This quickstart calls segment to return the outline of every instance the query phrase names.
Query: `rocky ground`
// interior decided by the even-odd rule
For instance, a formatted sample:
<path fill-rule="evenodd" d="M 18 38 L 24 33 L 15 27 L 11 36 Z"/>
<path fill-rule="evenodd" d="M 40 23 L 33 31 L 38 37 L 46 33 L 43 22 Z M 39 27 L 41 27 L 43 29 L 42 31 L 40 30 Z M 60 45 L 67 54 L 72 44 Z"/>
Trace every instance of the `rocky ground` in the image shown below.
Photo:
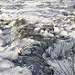
<path fill-rule="evenodd" d="M 0 39 L 0 75 L 74 75 L 75 73 L 75 0 L 0 0 Z"/>

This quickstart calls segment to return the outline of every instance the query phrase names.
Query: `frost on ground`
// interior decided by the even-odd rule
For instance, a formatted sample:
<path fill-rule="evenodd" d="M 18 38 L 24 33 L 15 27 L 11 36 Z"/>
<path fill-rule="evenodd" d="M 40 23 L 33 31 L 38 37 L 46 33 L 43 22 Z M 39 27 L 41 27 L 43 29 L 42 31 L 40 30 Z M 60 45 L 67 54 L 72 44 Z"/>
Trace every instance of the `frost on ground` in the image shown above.
<path fill-rule="evenodd" d="M 0 75 L 75 75 L 75 0 L 0 0 Z"/>

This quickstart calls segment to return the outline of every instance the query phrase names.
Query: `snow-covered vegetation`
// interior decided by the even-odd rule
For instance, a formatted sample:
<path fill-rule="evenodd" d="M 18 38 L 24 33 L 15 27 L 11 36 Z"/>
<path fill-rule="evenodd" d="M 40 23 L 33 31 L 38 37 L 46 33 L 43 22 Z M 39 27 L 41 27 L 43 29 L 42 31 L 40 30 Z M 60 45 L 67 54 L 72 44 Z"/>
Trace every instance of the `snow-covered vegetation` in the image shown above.
<path fill-rule="evenodd" d="M 75 0 L 0 0 L 0 75 L 75 75 Z"/>

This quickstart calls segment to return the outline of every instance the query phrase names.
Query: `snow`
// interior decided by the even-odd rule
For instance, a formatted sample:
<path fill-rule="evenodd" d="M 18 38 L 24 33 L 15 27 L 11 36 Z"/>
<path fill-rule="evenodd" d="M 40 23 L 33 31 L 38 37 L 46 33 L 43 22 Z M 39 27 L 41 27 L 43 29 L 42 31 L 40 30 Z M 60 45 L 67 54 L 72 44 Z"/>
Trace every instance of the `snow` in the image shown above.
<path fill-rule="evenodd" d="M 46 37 L 54 37 L 54 35 L 52 33 L 48 33 L 48 31 L 46 29 L 43 34 L 45 38 Z"/>
<path fill-rule="evenodd" d="M 72 50 L 74 53 L 74 55 L 75 56 L 75 22 L 75 8 L 72 6 L 75 4 L 75 0 L 0 0 L 0 9 L 2 13 L 0 13 L 0 75 L 33 75 L 33 72 L 35 65 L 33 65 L 34 63 L 34 62 L 28 61 L 24 59 L 26 62 L 22 62 L 21 65 L 23 66 L 18 65 L 18 62 L 14 63 L 13 61 L 16 60 L 22 60 L 20 59 L 19 59 L 19 55 L 20 51 L 25 57 L 25 55 L 32 56 L 31 54 L 33 53 L 39 52 L 39 54 L 43 54 L 39 56 L 42 56 L 47 62 L 47 64 L 51 65 L 53 70 L 54 70 L 54 75 L 65 75 L 66 72 L 66 75 L 74 75 L 73 72 L 72 66 L 74 65 L 74 71 L 75 69 L 75 63 L 73 63 L 72 54 Z M 39 34 L 43 36 L 44 38 L 49 39 L 54 39 L 56 40 L 52 43 L 52 41 L 47 41 L 52 44 L 48 45 L 50 46 L 46 48 L 41 45 L 41 42 L 30 38 L 24 38 L 20 40 L 19 38 L 15 36 L 16 32 L 16 30 L 18 27 L 13 26 L 17 18 L 20 19 L 24 18 L 25 20 L 26 18 L 27 22 L 35 24 L 36 26 L 34 30 L 34 32 Z M 54 28 L 54 31 L 51 32 L 46 30 L 41 29 L 43 25 L 51 25 L 49 24 L 53 24 Z M 33 44 L 37 44 L 38 46 L 39 47 L 35 47 L 32 51 Z M 43 71 L 40 70 L 40 73 L 36 75 L 44 75 L 44 72 L 43 74 L 39 74 Z M 41 47 L 46 50 L 42 50 L 41 48 L 41 51 L 39 50 Z M 46 41 L 43 41 L 42 43 L 44 42 L 44 44 L 48 42 Z M 35 57 L 35 54 L 34 55 L 34 57 L 31 58 L 35 58 L 37 60 Z M 30 62 L 33 63 L 33 64 L 30 65 Z M 35 70 L 36 74 L 38 71 L 36 71 L 37 69 Z M 75 57 L 74 58 L 74 62 L 75 61 Z M 38 39 L 40 40 L 40 38 Z M 39 43 L 40 45 L 38 45 Z M 17 63 L 17 65 L 15 64 Z M 28 64 L 29 66 L 27 66 Z"/>
<path fill-rule="evenodd" d="M 60 36 L 67 36 L 67 31 L 61 31 Z"/>
<path fill-rule="evenodd" d="M 1 75 L 32 75 L 32 74 L 28 68 L 26 67 L 22 68 L 18 66 L 16 67 L 14 67 L 2 72 L 1 71 Z"/>
<path fill-rule="evenodd" d="M 57 34 L 59 34 L 60 31 L 58 27 L 54 27 L 54 32 Z"/>
<path fill-rule="evenodd" d="M 2 30 L 0 30 L 0 34 L 2 34 Z"/>

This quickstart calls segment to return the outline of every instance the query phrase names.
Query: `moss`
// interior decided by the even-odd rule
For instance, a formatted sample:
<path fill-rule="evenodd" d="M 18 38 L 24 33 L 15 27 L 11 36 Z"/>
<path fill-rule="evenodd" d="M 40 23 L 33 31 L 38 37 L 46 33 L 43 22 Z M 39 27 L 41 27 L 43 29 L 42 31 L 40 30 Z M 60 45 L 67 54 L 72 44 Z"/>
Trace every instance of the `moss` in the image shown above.
<path fill-rule="evenodd" d="M 65 19 L 69 19 L 71 22 L 75 22 L 75 16 L 72 12 L 72 14 L 70 14 L 70 16 Z"/>
<path fill-rule="evenodd" d="M 1 11 L 0 9 L 0 13 L 1 15 Z"/>
<path fill-rule="evenodd" d="M 25 25 L 27 23 L 26 20 L 22 19 L 21 20 L 17 19 L 16 20 L 16 21 L 14 25 L 15 26 Z"/>
<path fill-rule="evenodd" d="M 50 43 L 50 42 L 53 42 L 53 40 L 51 38 L 44 38 L 44 36 L 43 35 L 35 31 L 34 29 L 35 29 L 36 27 L 35 27 L 35 24 L 27 23 L 26 20 L 22 19 L 20 20 L 18 19 L 16 20 L 16 22 L 15 22 L 14 26 L 16 26 L 17 27 L 17 30 L 16 30 L 16 36 L 18 36 L 18 37 L 20 40 L 24 38 L 30 38 L 30 39 L 33 39 L 42 42 L 48 43 L 49 42 Z M 44 30 L 49 30 L 49 32 L 53 32 L 54 31 L 54 26 L 53 25 L 44 25 L 40 28 Z M 21 27 L 21 24 L 23 27 Z M 18 27 L 17 26 L 18 26 Z"/>
<path fill-rule="evenodd" d="M 27 23 L 25 19 L 21 19 L 20 21 L 22 25 L 26 24 Z"/>
<path fill-rule="evenodd" d="M 0 9 L 0 14 L 2 14 L 1 7 Z"/>
<path fill-rule="evenodd" d="M 75 22 L 75 17 L 71 20 L 74 22 Z"/>
<path fill-rule="evenodd" d="M 14 25 L 14 26 L 18 27 L 16 31 L 16 33 L 19 37 L 21 39 L 31 37 L 37 35 L 34 31 L 33 31 L 35 27 L 34 24 L 27 23 L 27 21 L 23 19 L 19 20 L 20 19 L 16 19 L 16 21 Z M 23 27 L 21 27 L 22 24 Z"/>
<path fill-rule="evenodd" d="M 73 13 L 69 14 L 72 16 L 75 16 L 75 14 Z"/>
<path fill-rule="evenodd" d="M 71 28 L 71 30 L 75 31 L 75 28 Z"/>
<path fill-rule="evenodd" d="M 20 24 L 20 23 L 19 19 L 16 19 L 16 21 L 14 25 L 17 26 L 21 25 Z"/>
<path fill-rule="evenodd" d="M 41 28 L 41 29 L 50 31 L 54 31 L 54 26 L 52 25 L 43 25 Z"/>

